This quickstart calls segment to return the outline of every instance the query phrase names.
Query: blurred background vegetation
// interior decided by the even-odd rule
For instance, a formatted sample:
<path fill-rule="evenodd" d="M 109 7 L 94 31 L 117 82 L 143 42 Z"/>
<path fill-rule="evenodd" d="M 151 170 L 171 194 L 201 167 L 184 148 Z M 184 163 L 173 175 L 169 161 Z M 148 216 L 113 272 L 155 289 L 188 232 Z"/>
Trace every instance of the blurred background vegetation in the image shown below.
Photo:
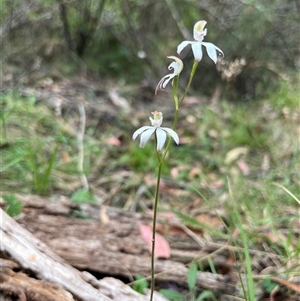
<path fill-rule="evenodd" d="M 259 168 L 263 158 L 270 161 L 271 169 L 269 181 L 273 181 L 283 169 L 287 173 L 285 179 L 294 179 L 298 152 L 296 123 L 299 117 L 295 111 L 299 106 L 299 69 L 300 65 L 299 26 L 300 6 L 298 1 L 266 0 L 186 0 L 122 0 L 2 0 L 0 36 L 2 40 L 1 59 L 1 148 L 3 189 L 18 189 L 44 194 L 61 189 L 68 193 L 77 190 L 80 184 L 70 185 L 70 177 L 78 178 L 78 154 L 76 138 L 79 124 L 77 104 L 85 101 L 87 118 L 85 137 L 84 171 L 91 181 L 104 174 L 109 175 L 114 173 L 116 168 L 140 172 L 155 171 L 155 158 L 150 160 L 151 148 L 140 150 L 136 144 L 132 146 L 130 133 L 148 118 L 148 112 L 157 108 L 157 102 L 164 109 L 166 123 L 170 117 L 172 102 L 162 102 L 153 96 L 158 79 L 166 73 L 169 62 L 166 56 L 176 54 L 177 45 L 184 40 L 193 40 L 192 33 L 194 22 L 203 19 L 207 21 L 208 35 L 204 38 L 224 50 L 225 58 L 217 62 L 217 66 L 205 55 L 195 75 L 190 94 L 200 98 L 199 104 L 183 112 L 180 135 L 189 139 L 187 146 L 183 143 L 168 167 L 172 167 L 181 161 L 193 166 L 193 161 L 201 162 L 204 174 L 218 169 L 221 177 L 227 174 L 221 169 L 227 152 L 239 146 L 252 148 L 251 164 Z M 192 52 L 188 49 L 181 54 L 185 67 L 179 80 L 184 89 L 193 60 Z M 61 109 L 55 105 L 56 101 L 66 103 L 63 113 L 64 121 L 52 116 L 61 114 Z M 188 169 L 179 177 L 188 182 Z M 128 114 L 133 107 L 135 112 L 128 123 Z M 294 180 L 287 181 L 280 184 L 292 183 L 293 187 L 298 186 Z M 53 103 L 49 107 L 35 104 L 45 104 L 45 100 Z M 135 187 L 135 180 L 123 184 Z M 111 136 L 116 138 L 115 142 L 104 140 Z M 107 186 L 107 192 L 113 188 L 113 182 Z M 130 108 L 124 107 L 123 95 Z M 188 151 L 191 158 L 185 157 Z"/>
<path fill-rule="evenodd" d="M 200 19 L 207 20 L 208 33 L 206 40 L 218 45 L 225 52 L 225 60 L 219 64 L 215 73 L 210 72 L 210 76 L 206 76 L 208 68 L 212 67 L 212 61 L 204 59 L 193 86 L 194 91 L 210 95 L 219 83 L 228 98 L 235 100 L 260 98 L 279 88 L 282 79 L 291 79 L 297 85 L 296 73 L 300 65 L 299 34 L 299 25 L 300 5 L 298 1 L 283 0 L 189 0 L 185 1 L 175 0 L 126 0 L 122 1 L 114 0 L 3 0 L 1 10 L 1 24 L 0 33 L 2 41 L 1 57 L 2 83 L 12 86 L 33 81 L 50 72 L 56 77 L 81 73 L 89 70 L 102 77 L 111 77 L 131 82 L 156 82 L 158 77 L 166 72 L 166 55 L 175 55 L 177 45 L 183 40 L 191 40 L 193 24 Z M 182 56 L 187 64 L 191 64 L 193 59 L 190 51 L 185 51 Z"/>

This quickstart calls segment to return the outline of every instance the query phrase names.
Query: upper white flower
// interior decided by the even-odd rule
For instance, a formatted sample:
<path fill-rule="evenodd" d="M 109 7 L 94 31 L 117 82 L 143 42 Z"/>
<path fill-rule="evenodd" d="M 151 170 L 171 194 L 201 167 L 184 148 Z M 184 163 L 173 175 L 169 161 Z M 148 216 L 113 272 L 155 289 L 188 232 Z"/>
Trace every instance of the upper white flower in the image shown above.
<path fill-rule="evenodd" d="M 168 67 L 169 70 L 173 70 L 173 73 L 165 75 L 159 82 L 155 90 L 155 94 L 157 94 L 157 90 L 159 89 L 163 90 L 172 78 L 173 80 L 174 78 L 174 77 L 179 75 L 183 68 L 183 62 L 178 57 L 172 56 L 170 56 L 166 57 L 174 60 Z"/>
<path fill-rule="evenodd" d="M 164 127 L 160 127 L 162 123 L 163 119 L 163 114 L 160 112 L 156 111 L 152 112 L 154 118 L 150 117 L 149 117 L 152 126 L 144 126 L 140 128 L 133 133 L 132 139 L 135 140 L 139 134 L 140 136 L 140 147 L 144 147 L 150 138 L 153 133 L 155 132 L 157 140 L 157 152 L 161 152 L 164 145 L 166 141 L 167 133 L 173 138 L 177 145 L 178 143 L 179 145 L 179 138 L 176 132 L 173 130 L 169 128 Z"/>
<path fill-rule="evenodd" d="M 218 52 L 222 54 L 223 57 L 225 55 L 224 54 L 222 50 L 213 44 L 208 42 L 202 42 L 207 33 L 207 29 L 203 29 L 207 23 L 206 21 L 202 20 L 197 22 L 194 26 L 193 34 L 195 41 L 183 41 L 177 48 L 177 53 L 180 54 L 183 49 L 188 45 L 190 44 L 194 55 L 195 61 L 199 62 L 202 58 L 203 54 L 202 49 L 202 45 L 205 46 L 209 57 L 216 63 L 217 61 Z"/>

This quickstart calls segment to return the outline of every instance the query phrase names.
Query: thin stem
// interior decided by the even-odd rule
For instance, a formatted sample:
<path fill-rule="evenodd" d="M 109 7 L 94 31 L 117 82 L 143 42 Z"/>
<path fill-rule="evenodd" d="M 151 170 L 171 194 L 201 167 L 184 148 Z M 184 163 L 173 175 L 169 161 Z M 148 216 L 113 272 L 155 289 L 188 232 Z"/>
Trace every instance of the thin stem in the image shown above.
<path fill-rule="evenodd" d="M 155 282 L 155 278 L 154 280 L 155 274 L 154 266 L 155 258 L 154 254 L 155 248 L 155 238 L 156 226 L 157 210 L 159 194 L 160 184 L 163 159 L 160 161 L 159 162 L 158 171 L 156 189 L 155 196 L 154 209 L 153 222 L 152 239 L 152 243 L 151 262 L 151 290 L 150 301 L 154 300 L 153 299 L 153 297 Z M 160 155 L 158 153 L 158 155 L 160 159 Z"/>
<path fill-rule="evenodd" d="M 87 178 L 84 172 L 84 147 L 83 143 L 85 130 L 86 122 L 86 115 L 84 105 L 80 104 L 78 107 L 78 109 L 80 117 L 80 123 L 79 128 L 77 133 L 78 153 L 78 161 L 77 168 L 83 188 L 87 190 L 89 189 L 89 186 Z"/>
<path fill-rule="evenodd" d="M 174 77 L 173 86 L 173 94 L 175 106 L 175 109 L 178 110 L 178 96 L 177 92 L 178 86 L 178 75 Z"/>
<path fill-rule="evenodd" d="M 186 96 L 188 92 L 193 79 L 195 73 L 198 65 L 198 62 L 196 61 L 194 61 L 191 73 L 190 72 L 190 76 L 187 86 L 183 95 L 181 98 L 180 103 L 179 101 L 179 105 L 180 107 L 182 103 Z"/>

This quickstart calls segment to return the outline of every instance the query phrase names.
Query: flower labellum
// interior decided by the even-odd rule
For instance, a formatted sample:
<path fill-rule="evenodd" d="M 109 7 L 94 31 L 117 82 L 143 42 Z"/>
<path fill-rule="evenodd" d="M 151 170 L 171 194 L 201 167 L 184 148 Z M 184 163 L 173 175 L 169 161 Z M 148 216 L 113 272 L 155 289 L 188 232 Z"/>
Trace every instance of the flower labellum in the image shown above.
<path fill-rule="evenodd" d="M 155 90 L 155 94 L 157 94 L 158 89 L 164 90 L 170 80 L 174 79 L 175 76 L 179 76 L 179 75 L 183 68 L 183 62 L 178 57 L 172 56 L 171 56 L 166 57 L 174 60 L 168 67 L 169 70 L 173 70 L 173 73 L 165 75 L 159 82 Z"/>
<path fill-rule="evenodd" d="M 151 126 L 144 126 L 140 128 L 133 133 L 132 139 L 135 140 L 140 134 L 140 147 L 144 147 L 149 140 L 152 134 L 155 133 L 157 141 L 157 152 L 161 152 L 166 141 L 167 134 L 168 134 L 173 138 L 177 145 L 178 143 L 179 145 L 179 138 L 176 132 L 173 130 L 169 128 L 164 127 L 160 127 L 162 123 L 163 119 L 163 114 L 160 112 L 154 111 L 153 113 L 152 111 L 153 117 L 149 117 L 151 124 Z"/>
<path fill-rule="evenodd" d="M 188 45 L 191 45 L 192 50 L 194 55 L 195 61 L 199 62 L 202 58 L 203 54 L 202 49 L 202 45 L 205 47 L 209 57 L 216 63 L 217 61 L 218 52 L 221 53 L 221 54 L 223 58 L 224 54 L 222 50 L 213 44 L 208 42 L 203 42 L 203 40 L 207 33 L 207 29 L 203 29 L 207 23 L 206 21 L 202 20 L 197 22 L 194 26 L 193 34 L 194 38 L 195 41 L 184 41 L 178 45 L 177 49 L 177 53 L 180 54 L 183 49 Z"/>

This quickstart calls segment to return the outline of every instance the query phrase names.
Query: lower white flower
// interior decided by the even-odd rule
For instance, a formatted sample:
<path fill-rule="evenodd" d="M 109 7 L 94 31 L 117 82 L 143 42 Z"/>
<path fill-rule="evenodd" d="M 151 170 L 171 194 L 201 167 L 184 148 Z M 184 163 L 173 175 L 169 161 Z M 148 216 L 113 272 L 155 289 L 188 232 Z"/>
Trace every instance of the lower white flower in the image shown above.
<path fill-rule="evenodd" d="M 154 111 L 156 112 L 152 112 L 154 118 L 150 117 L 149 118 L 151 122 L 151 126 L 144 126 L 140 128 L 133 133 L 132 139 L 135 140 L 140 134 L 140 147 L 144 147 L 149 140 L 152 134 L 155 132 L 157 140 L 157 152 L 161 152 L 166 141 L 167 135 L 168 134 L 173 138 L 177 145 L 178 143 L 179 145 L 179 138 L 176 132 L 173 130 L 169 128 L 159 126 L 162 124 L 163 118 L 163 114 L 160 112 Z"/>

